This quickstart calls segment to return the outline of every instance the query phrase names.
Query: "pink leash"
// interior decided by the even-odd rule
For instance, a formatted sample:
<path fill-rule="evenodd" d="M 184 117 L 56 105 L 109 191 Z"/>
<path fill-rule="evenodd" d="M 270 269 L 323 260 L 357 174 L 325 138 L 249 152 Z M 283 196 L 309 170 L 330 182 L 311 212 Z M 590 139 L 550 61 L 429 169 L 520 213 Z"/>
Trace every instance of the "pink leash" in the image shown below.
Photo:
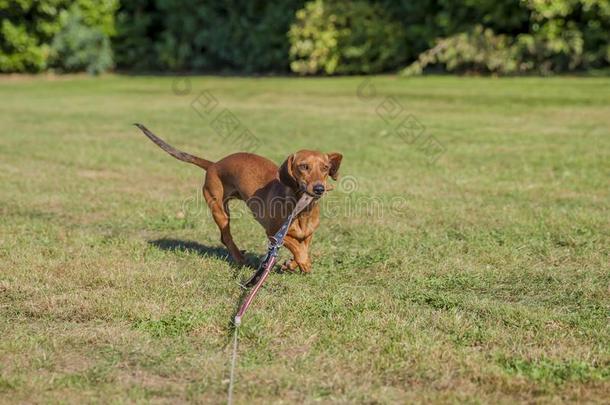
<path fill-rule="evenodd" d="M 247 295 L 239 309 L 234 319 L 235 326 L 238 327 L 241 323 L 241 319 L 261 287 L 267 278 L 271 270 L 277 259 L 279 248 L 283 245 L 284 239 L 293 220 L 314 198 L 307 194 L 303 194 L 292 212 L 280 229 L 271 239 L 267 253 L 263 258 L 256 273 L 246 282 L 246 287 L 250 287 L 254 286 Z"/>

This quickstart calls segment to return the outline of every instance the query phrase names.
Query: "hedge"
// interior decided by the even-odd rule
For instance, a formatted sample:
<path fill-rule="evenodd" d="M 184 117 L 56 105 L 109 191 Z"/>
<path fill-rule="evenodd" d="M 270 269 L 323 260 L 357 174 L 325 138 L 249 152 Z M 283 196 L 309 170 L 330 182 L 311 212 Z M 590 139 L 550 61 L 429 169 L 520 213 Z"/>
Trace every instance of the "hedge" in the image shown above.
<path fill-rule="evenodd" d="M 402 70 L 410 75 L 432 68 L 452 72 L 470 72 L 502 74 L 565 72 L 608 67 L 610 63 L 610 0 L 354 0 L 287 0 L 276 3 L 259 0 L 191 0 L 0 0 L 0 72 L 38 72 L 51 69 L 62 72 L 86 70 L 94 74 L 115 67 L 121 71 L 220 72 L 246 73 L 359 74 Z"/>
<path fill-rule="evenodd" d="M 115 32 L 114 18 L 119 5 L 117 0 L 0 0 L 0 72 L 39 72 L 51 68 L 68 71 L 89 69 L 104 59 L 111 59 L 110 47 L 103 48 L 98 47 L 99 41 L 90 41 L 91 37 L 101 38 L 101 42 L 107 41 Z M 85 47 L 87 53 L 94 54 L 97 49 L 96 58 L 88 57 L 86 63 L 72 64 L 64 58 L 67 52 L 71 55 L 82 52 Z M 102 69 L 110 68 L 111 63 L 102 63 Z M 78 37 L 85 32 L 84 42 Z"/>
<path fill-rule="evenodd" d="M 129 70 L 210 71 L 224 70 L 247 73 L 260 72 L 285 72 L 288 68 L 288 53 L 289 45 L 286 34 L 297 10 L 302 6 L 303 1 L 289 0 L 278 2 L 270 2 L 262 0 L 197 1 L 165 0 L 138 0 L 124 3 L 119 11 L 117 19 L 118 36 L 115 40 L 116 60 L 118 67 Z"/>

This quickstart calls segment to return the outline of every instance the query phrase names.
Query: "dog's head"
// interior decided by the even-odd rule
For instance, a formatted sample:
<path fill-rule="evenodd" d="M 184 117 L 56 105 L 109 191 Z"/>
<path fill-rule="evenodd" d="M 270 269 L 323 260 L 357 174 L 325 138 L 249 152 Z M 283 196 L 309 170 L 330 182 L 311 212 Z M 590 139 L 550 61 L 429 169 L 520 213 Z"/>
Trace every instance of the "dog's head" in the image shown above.
<path fill-rule="evenodd" d="M 297 192 L 304 192 L 314 197 L 319 198 L 328 190 L 327 179 L 330 176 L 333 180 L 337 180 L 338 176 L 338 172 L 343 156 L 339 153 L 324 153 L 316 151 L 305 150 L 301 150 L 289 156 L 280 167 L 279 174 L 280 181 Z"/>

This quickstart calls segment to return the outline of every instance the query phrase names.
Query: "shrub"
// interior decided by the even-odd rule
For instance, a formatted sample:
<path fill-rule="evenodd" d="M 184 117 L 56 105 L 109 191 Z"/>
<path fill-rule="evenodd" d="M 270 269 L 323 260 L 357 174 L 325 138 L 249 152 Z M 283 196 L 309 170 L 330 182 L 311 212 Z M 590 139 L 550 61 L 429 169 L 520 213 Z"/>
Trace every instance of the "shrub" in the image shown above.
<path fill-rule="evenodd" d="M 460 0 L 456 1 L 424 0 L 407 1 L 385 0 L 376 0 L 394 20 L 401 23 L 405 31 L 405 53 L 399 63 L 403 64 L 415 61 L 420 54 L 435 46 L 439 39 L 449 37 L 459 33 L 471 32 L 477 24 L 490 29 L 495 33 L 513 37 L 520 33 L 527 32 L 529 24 L 529 11 L 522 5 L 526 0 Z"/>
<path fill-rule="evenodd" d="M 65 13 L 78 11 L 81 15 L 83 25 L 100 30 L 106 38 L 114 34 L 114 16 L 119 0 L 0 0 L 0 72 L 37 72 L 45 70 L 49 65 L 49 57 L 51 57 L 51 45 L 56 34 L 65 28 Z"/>
<path fill-rule="evenodd" d="M 76 12 L 80 13 L 84 25 L 88 27 L 99 29 L 103 35 L 109 38 L 116 34 L 115 21 L 115 15 L 119 6 L 119 0 L 77 0 L 72 2 L 73 4 L 71 8 L 72 12 Z"/>
<path fill-rule="evenodd" d="M 16 25 L 12 22 L 8 20 L 3 20 L 0 26 L 0 72 L 38 72 L 46 69 L 46 62 L 48 51 L 48 46 L 38 44 L 36 37 L 27 32 L 25 26 L 21 25 Z"/>
<path fill-rule="evenodd" d="M 417 61 L 406 71 L 415 72 L 431 65 L 438 65 L 451 72 L 469 71 L 498 74 L 528 72 L 551 73 L 607 67 L 610 63 L 610 0 L 418 0 L 406 1 L 384 0 L 288 0 L 274 3 L 262 0 L 129 0 L 0 0 L 0 72 L 39 72 L 51 67 L 64 71 L 88 69 L 97 73 L 112 65 L 108 42 L 110 38 L 118 67 L 128 70 L 184 71 L 277 72 L 293 71 L 302 74 L 342 74 L 373 73 L 397 69 L 410 62 Z"/>
<path fill-rule="evenodd" d="M 102 73 L 113 67 L 112 54 L 109 37 L 105 35 L 101 28 L 87 26 L 84 21 L 83 17 L 79 9 L 73 9 L 71 12 L 62 14 L 62 28 L 55 36 L 53 40 L 51 50 L 50 65 L 62 72 L 76 72 L 84 70 L 91 74 L 97 74 Z"/>
<path fill-rule="evenodd" d="M 584 67 L 584 45 L 582 33 L 577 30 L 565 31 L 560 38 L 546 38 L 540 35 L 523 34 L 518 36 L 514 43 L 513 47 L 515 56 L 520 64 L 522 72 L 533 72 L 547 75 L 556 72 L 572 71 Z"/>
<path fill-rule="evenodd" d="M 306 3 L 305 7 L 297 12 L 296 20 L 289 30 L 291 70 L 300 74 L 336 74 L 376 73 L 395 67 L 403 56 L 404 50 L 404 31 L 401 25 L 392 21 L 380 6 L 363 1 L 352 2 L 341 0 L 334 1 L 322 0 L 316 0 Z"/>
<path fill-rule="evenodd" d="M 601 67 L 609 64 L 608 53 L 610 47 L 608 40 L 610 33 L 610 2 L 606 0 L 555 0 L 551 2 L 542 0 L 529 0 L 525 3 L 530 13 L 530 30 L 517 37 L 522 50 L 530 62 L 545 71 L 567 71 L 582 68 Z"/>
<path fill-rule="evenodd" d="M 416 61 L 403 70 L 403 74 L 418 74 L 428 66 L 436 65 L 441 66 L 448 72 L 474 71 L 480 73 L 508 74 L 515 73 L 530 73 L 547 74 L 607 66 L 610 61 L 610 46 L 607 39 L 610 34 L 610 3 L 606 0 L 559 0 L 550 2 L 545 0 L 529 0 L 514 5 L 513 9 L 520 8 L 527 16 L 527 26 L 499 24 L 503 28 L 514 27 L 508 34 L 498 34 L 480 25 L 437 41 L 433 47 L 420 54 Z M 523 21 L 522 13 L 513 13 L 517 21 Z M 503 20 L 499 17 L 495 22 Z"/>
<path fill-rule="evenodd" d="M 114 41 L 117 52 L 117 63 L 120 68 L 143 70 L 159 69 L 176 71 L 205 70 L 225 70 L 251 73 L 288 70 L 288 43 L 286 35 L 295 12 L 302 4 L 304 0 L 289 0 L 275 3 L 262 0 L 210 1 L 197 1 L 187 2 L 176 0 L 137 0 L 123 3 L 117 17 L 117 27 L 118 35 Z"/>
<path fill-rule="evenodd" d="M 38 72 L 46 69 L 50 41 L 55 33 L 59 30 L 59 13 L 65 6 L 66 1 L 56 0 L 39 1 L 35 0 L 6 0 L 0 2 L 0 72 Z"/>
<path fill-rule="evenodd" d="M 116 16 L 116 28 L 117 34 L 113 39 L 113 48 L 115 52 L 115 60 L 117 67 L 135 70 L 157 70 L 162 68 L 155 51 L 155 44 L 159 39 L 159 34 L 162 29 L 162 15 L 156 7 L 154 0 L 133 0 L 128 2 L 122 1 Z"/>
<path fill-rule="evenodd" d="M 438 41 L 437 45 L 420 55 L 416 61 L 401 72 L 405 75 L 421 74 L 425 68 L 431 65 L 442 65 L 448 72 L 467 72 L 508 74 L 515 73 L 520 67 L 515 57 L 515 51 L 508 37 L 494 34 L 491 29 L 485 29 L 480 25 L 468 33 L 461 33 Z"/>

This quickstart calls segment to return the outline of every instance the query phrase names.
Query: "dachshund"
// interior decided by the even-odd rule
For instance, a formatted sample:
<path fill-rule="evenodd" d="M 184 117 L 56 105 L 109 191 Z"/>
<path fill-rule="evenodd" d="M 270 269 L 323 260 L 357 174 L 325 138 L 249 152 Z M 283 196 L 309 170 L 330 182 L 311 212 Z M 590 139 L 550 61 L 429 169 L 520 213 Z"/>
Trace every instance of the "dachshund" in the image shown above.
<path fill-rule="evenodd" d="M 215 162 L 180 151 L 171 146 L 140 124 L 135 124 L 146 136 L 162 149 L 176 159 L 196 165 L 207 172 L 203 187 L 204 198 L 220 231 L 221 240 L 237 263 L 242 265 L 246 263 L 243 253 L 236 245 L 230 231 L 230 216 L 228 202 L 234 198 L 244 201 L 270 238 L 278 231 L 295 206 L 300 197 L 305 193 L 313 197 L 312 203 L 293 220 L 284 242 L 294 258 L 288 261 L 281 267 L 294 272 L 298 266 L 302 272 L 309 273 L 312 267 L 309 251 L 314 231 L 318 228 L 320 220 L 320 210 L 318 199 L 333 188 L 327 183 L 328 177 L 336 181 L 343 156 L 339 153 L 325 153 L 309 150 L 301 150 L 290 155 L 279 167 L 270 160 L 252 153 L 235 153 Z"/>

